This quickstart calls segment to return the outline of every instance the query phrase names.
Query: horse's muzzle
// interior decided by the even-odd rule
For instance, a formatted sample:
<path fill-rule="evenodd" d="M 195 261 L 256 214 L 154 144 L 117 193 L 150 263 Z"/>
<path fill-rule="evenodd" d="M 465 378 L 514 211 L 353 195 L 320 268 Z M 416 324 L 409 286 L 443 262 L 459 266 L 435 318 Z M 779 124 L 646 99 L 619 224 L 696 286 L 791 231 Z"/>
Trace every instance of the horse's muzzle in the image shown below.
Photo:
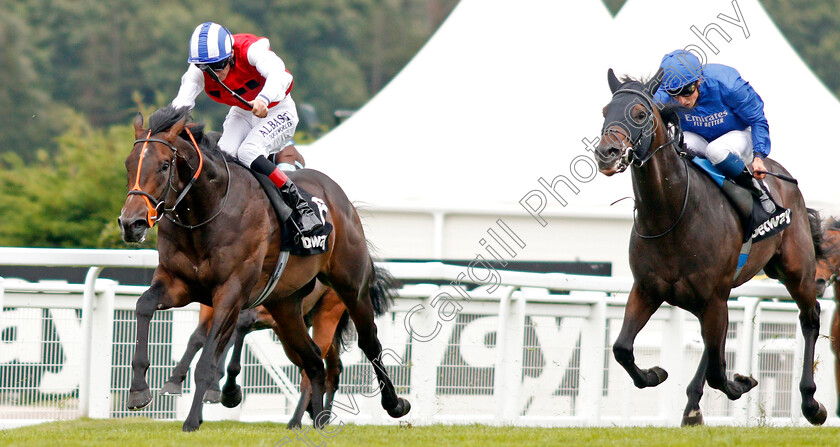
<path fill-rule="evenodd" d="M 126 243 L 139 243 L 145 240 L 149 227 L 147 220 L 145 218 L 129 219 L 123 219 L 123 215 L 118 218 L 118 225 L 120 226 L 122 238 Z"/>
<path fill-rule="evenodd" d="M 617 172 L 622 154 L 621 149 L 610 145 L 600 145 L 595 148 L 596 162 L 600 172 L 607 176 L 611 176 Z"/>

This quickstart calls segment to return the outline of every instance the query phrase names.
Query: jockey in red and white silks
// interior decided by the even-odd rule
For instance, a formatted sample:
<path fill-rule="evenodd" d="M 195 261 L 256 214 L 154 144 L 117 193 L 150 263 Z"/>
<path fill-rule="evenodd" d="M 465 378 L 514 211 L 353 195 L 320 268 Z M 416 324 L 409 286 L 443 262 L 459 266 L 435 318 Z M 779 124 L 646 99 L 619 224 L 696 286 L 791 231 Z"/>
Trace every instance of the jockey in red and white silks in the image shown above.
<path fill-rule="evenodd" d="M 223 132 L 218 147 L 253 170 L 268 176 L 286 196 L 290 206 L 299 212 L 302 233 L 309 233 L 322 225 L 306 202 L 299 195 L 296 187 L 281 170 L 267 159 L 268 155 L 282 150 L 292 139 L 299 120 L 294 102 L 290 94 L 294 79 L 282 60 L 271 50 L 268 39 L 250 34 L 232 34 L 223 26 L 207 21 L 196 28 L 190 40 L 189 67 L 182 77 L 179 92 L 171 104 L 175 107 L 194 107 L 197 96 L 203 91 L 214 101 L 231 106 L 223 124 Z M 248 105 L 227 90 L 225 86 L 246 101 Z"/>

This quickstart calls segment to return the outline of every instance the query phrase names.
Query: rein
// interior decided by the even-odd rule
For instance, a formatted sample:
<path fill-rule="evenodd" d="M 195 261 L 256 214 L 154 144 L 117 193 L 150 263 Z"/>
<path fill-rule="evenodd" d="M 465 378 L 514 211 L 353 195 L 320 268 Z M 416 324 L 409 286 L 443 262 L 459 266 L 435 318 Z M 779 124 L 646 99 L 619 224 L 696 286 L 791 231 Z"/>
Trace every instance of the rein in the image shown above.
<path fill-rule="evenodd" d="M 655 239 L 664 236 L 674 230 L 681 220 L 686 210 L 691 185 L 690 180 L 691 176 L 688 170 L 687 160 L 683 157 L 679 157 L 682 159 L 684 165 L 686 176 L 686 189 L 681 210 L 679 215 L 673 224 L 665 231 L 656 235 L 644 235 L 638 232 L 636 228 L 635 213 L 634 218 L 633 232 L 642 239 Z"/>
<path fill-rule="evenodd" d="M 630 141 L 631 147 L 624 147 L 625 151 L 621 157 L 617 168 L 617 172 L 623 172 L 631 165 L 638 167 L 642 166 L 657 152 L 664 147 L 681 140 L 682 136 L 682 131 L 678 121 L 675 125 L 675 129 L 673 138 L 654 149 L 643 158 L 638 157 L 636 154 L 641 148 L 648 147 L 652 144 L 652 137 L 654 129 L 654 118 L 653 111 L 655 106 L 651 98 L 643 92 L 627 88 L 616 90 L 613 94 L 613 98 L 622 93 L 628 93 L 636 95 L 643 99 L 643 105 L 647 108 L 650 113 L 650 118 L 648 123 L 642 128 L 640 133 L 635 139 L 630 135 L 624 132 L 605 127 L 601 132 L 605 135 L 609 133 L 618 133 Z"/>
<path fill-rule="evenodd" d="M 230 170 L 227 160 L 222 156 L 228 175 L 226 189 L 222 204 L 211 217 L 196 225 L 187 225 L 181 222 L 175 210 L 180 203 L 191 189 L 203 169 L 204 159 L 203 154 L 190 130 L 184 127 L 199 157 L 199 164 L 186 186 L 178 193 L 174 204 L 170 207 L 166 207 L 166 197 L 170 190 L 176 193 L 176 189 L 173 185 L 175 166 L 175 158 L 179 157 L 185 161 L 192 171 L 193 169 L 185 157 L 179 154 L 177 148 L 165 140 L 151 138 L 151 129 L 145 138 L 135 140 L 134 144 L 143 142 L 134 186 L 128 191 L 127 196 L 138 195 L 142 196 L 147 206 L 147 221 L 150 228 L 164 216 L 178 226 L 191 230 L 202 226 L 210 222 L 218 216 L 225 207 L 230 187 Z M 170 163 L 170 172 L 166 187 L 159 198 L 155 198 L 141 189 L 139 183 L 142 167 L 142 163 L 146 148 L 149 142 L 161 143 L 167 146 L 173 153 L 173 157 Z M 174 219 L 170 214 L 176 214 Z"/>
<path fill-rule="evenodd" d="M 621 156 L 617 172 L 622 172 L 632 165 L 640 168 L 661 149 L 665 147 L 682 141 L 682 130 L 678 120 L 673 124 L 674 129 L 672 138 L 646 154 L 644 158 L 640 158 L 636 154 L 640 149 L 649 148 L 653 141 L 655 119 L 654 112 L 655 106 L 651 98 L 643 92 L 631 89 L 618 89 L 613 94 L 613 99 L 617 95 L 623 93 L 630 93 L 641 97 L 643 101 L 642 106 L 647 108 L 650 115 L 648 122 L 635 139 L 626 133 L 621 125 L 622 131 L 605 128 L 603 133 L 617 132 L 630 141 L 631 146 L 624 146 L 624 152 Z M 680 214 L 671 226 L 663 232 L 655 235 L 642 235 L 637 229 L 635 214 L 634 219 L 633 232 L 642 239 L 655 239 L 665 236 L 675 229 L 681 220 L 686 210 L 691 186 L 689 169 L 685 157 L 680 157 L 684 165 L 686 177 L 686 189 Z"/>

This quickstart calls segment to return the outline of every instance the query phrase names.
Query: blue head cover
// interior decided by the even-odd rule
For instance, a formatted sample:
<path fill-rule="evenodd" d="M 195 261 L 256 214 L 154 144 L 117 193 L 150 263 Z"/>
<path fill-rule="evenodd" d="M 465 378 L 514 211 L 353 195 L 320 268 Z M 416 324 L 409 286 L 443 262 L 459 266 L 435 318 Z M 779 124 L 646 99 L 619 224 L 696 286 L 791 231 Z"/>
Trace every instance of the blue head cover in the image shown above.
<path fill-rule="evenodd" d="M 702 65 L 699 59 L 693 53 L 683 50 L 677 50 L 665 55 L 661 61 L 660 68 L 663 69 L 663 78 L 661 88 L 667 91 L 672 90 L 677 90 L 688 84 L 692 83 L 702 78 Z"/>
<path fill-rule="evenodd" d="M 190 45 L 188 63 L 209 64 L 225 60 L 231 56 L 233 48 L 233 39 L 231 34 L 224 26 L 211 22 L 205 22 L 195 28 L 190 40 Z"/>

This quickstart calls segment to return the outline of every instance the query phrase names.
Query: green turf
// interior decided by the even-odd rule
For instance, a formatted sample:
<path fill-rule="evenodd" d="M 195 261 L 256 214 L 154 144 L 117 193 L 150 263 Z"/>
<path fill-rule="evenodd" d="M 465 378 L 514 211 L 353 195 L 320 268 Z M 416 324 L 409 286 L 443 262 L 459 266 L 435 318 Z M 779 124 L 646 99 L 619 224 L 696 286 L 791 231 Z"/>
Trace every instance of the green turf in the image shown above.
<path fill-rule="evenodd" d="M 327 428 L 335 432 L 329 438 L 312 430 L 308 432 L 309 442 L 285 429 L 283 424 L 226 422 L 206 422 L 197 432 L 185 433 L 181 431 L 181 422 L 161 422 L 140 418 L 117 420 L 92 420 L 84 419 L 51 423 L 0 432 L 0 446 L 121 446 L 125 447 L 146 446 L 210 447 L 219 446 L 331 446 L 458 446 L 468 447 L 564 445 L 601 446 L 832 446 L 840 444 L 840 428 L 816 427 L 787 428 L 759 427 L 744 428 L 736 427 L 661 428 L 644 427 L 628 428 L 539 428 L 493 427 L 480 425 L 458 426 L 362 426 L 348 425 Z"/>

